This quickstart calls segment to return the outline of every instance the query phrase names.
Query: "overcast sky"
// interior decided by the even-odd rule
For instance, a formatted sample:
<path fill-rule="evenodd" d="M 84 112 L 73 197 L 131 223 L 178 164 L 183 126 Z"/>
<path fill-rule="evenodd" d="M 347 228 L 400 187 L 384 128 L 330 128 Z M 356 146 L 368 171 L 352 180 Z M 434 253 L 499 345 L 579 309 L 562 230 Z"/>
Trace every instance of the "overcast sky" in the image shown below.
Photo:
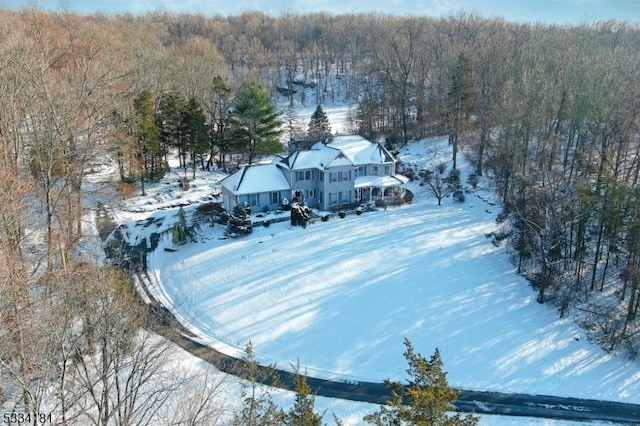
<path fill-rule="evenodd" d="M 390 13 L 400 15 L 416 15 L 445 16 L 463 11 L 485 16 L 500 16 L 509 21 L 574 24 L 612 19 L 640 23 L 640 0 L 234 0 L 0 0 L 0 5 L 12 9 L 34 6 L 47 10 L 68 10 L 82 14 L 90 14 L 96 12 L 142 14 L 157 10 L 181 13 L 197 13 L 207 15 L 234 15 L 246 10 L 259 10 L 271 15 L 277 15 L 284 12 L 301 13 L 324 11 L 335 13 L 362 12 Z"/>

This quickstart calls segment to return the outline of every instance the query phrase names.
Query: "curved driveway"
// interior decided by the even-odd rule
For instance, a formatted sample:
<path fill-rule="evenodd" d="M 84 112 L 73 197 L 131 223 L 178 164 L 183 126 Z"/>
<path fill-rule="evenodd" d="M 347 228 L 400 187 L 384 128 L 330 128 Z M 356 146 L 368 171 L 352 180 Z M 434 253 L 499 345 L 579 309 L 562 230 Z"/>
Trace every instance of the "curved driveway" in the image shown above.
<path fill-rule="evenodd" d="M 469 413 L 546 418 L 579 421 L 603 421 L 634 425 L 640 425 L 640 405 L 607 401 L 538 395 L 475 391 L 459 389 L 460 395 L 453 405 L 456 411 Z M 145 284 L 149 279 L 146 273 L 146 254 L 155 248 L 154 237 L 149 245 L 145 239 L 136 247 L 128 246 L 122 239 L 117 230 L 113 233 L 114 223 L 108 220 L 101 223 L 98 219 L 98 228 L 105 243 L 109 240 L 111 244 L 105 244 L 106 254 L 128 272 L 137 274 L 142 285 L 138 290 L 146 293 L 143 297 L 150 301 L 147 327 L 160 334 L 196 356 L 210 363 L 223 372 L 242 377 L 243 373 L 242 360 L 236 359 L 197 342 L 190 337 L 190 332 L 182 326 L 171 312 L 159 303 L 147 289 Z M 307 376 L 308 383 L 318 396 L 337 398 L 348 400 L 378 404 L 383 404 L 391 398 L 390 392 L 382 383 L 372 382 L 346 382 L 315 378 Z M 276 386 L 289 390 L 294 390 L 293 373 L 275 368 L 279 381 Z M 98 218 L 107 216 L 106 210 L 98 210 Z M 260 366 L 266 378 L 269 367 Z M 265 380 L 268 385 L 273 384 Z"/>
<path fill-rule="evenodd" d="M 640 405 L 606 401 L 551 396 L 477 391 L 458 389 L 460 395 L 453 404 L 456 411 L 469 413 L 533 417 L 580 421 L 605 421 L 623 424 L 640 425 Z M 210 363 L 223 372 L 242 377 L 244 369 L 242 360 L 237 359 L 197 342 L 190 337 L 190 332 L 182 326 L 169 310 L 162 306 L 147 291 L 147 295 L 152 301 L 149 310 L 149 325 L 152 330 L 164 336 L 192 354 Z M 307 382 L 318 396 L 337 398 L 348 400 L 378 404 L 383 404 L 391 398 L 390 391 L 380 382 L 347 382 L 316 378 L 307 376 Z M 275 372 L 280 380 L 274 386 L 294 391 L 294 374 L 288 371 L 259 366 L 263 372 L 260 376 L 269 377 L 269 372 Z M 143 272 L 140 281 L 144 283 L 148 278 Z M 264 384 L 274 385 L 265 379 Z"/>

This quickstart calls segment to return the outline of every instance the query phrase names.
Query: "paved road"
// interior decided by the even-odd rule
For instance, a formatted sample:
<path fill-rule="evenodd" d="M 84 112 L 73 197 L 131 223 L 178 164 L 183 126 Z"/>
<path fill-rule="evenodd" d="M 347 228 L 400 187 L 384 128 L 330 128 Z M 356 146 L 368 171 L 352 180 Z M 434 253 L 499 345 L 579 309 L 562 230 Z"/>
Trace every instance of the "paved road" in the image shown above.
<path fill-rule="evenodd" d="M 468 413 L 532 417 L 581 421 L 603 421 L 640 426 L 640 405 L 607 401 L 535 395 L 476 391 L 457 389 L 461 392 L 458 400 L 453 404 L 456 411 Z M 159 303 L 144 287 L 143 289 L 152 302 L 149 308 L 148 327 L 174 342 L 194 355 L 214 365 L 221 371 L 238 376 L 244 375 L 242 361 L 219 352 L 197 342 L 190 337 L 191 333 L 181 325 L 171 312 Z M 377 404 L 382 404 L 390 399 L 390 392 L 382 383 L 370 382 L 344 382 L 307 377 L 308 383 L 318 396 L 330 397 Z M 142 242 L 136 247 L 127 247 L 118 236 L 107 232 L 103 228 L 101 235 L 111 234 L 111 254 L 120 253 L 117 257 L 128 272 L 137 274 L 143 284 L 147 281 L 145 255 L 157 242 L 157 238 L 149 244 Z M 275 368 L 280 381 L 275 385 L 284 389 L 293 390 L 293 373 Z M 261 367 L 265 377 L 269 376 L 267 367 Z M 273 385 L 267 378 L 264 383 Z M 118 245 L 122 250 L 113 250 Z"/>
<path fill-rule="evenodd" d="M 531 417 L 583 421 L 607 421 L 621 424 L 640 425 L 640 405 L 594 400 L 548 396 L 474 391 L 459 389 L 460 395 L 454 406 L 456 411 L 468 413 Z M 320 396 L 379 404 L 383 404 L 391 398 L 390 392 L 382 383 L 370 382 L 351 383 L 307 377 L 307 380 L 311 388 Z M 224 372 L 242 377 L 242 362 L 194 341 L 174 328 L 165 324 L 165 332 L 157 330 L 186 350 L 202 359 L 211 363 Z M 280 381 L 276 386 L 293 391 L 293 374 L 287 371 L 275 369 Z M 263 375 L 268 376 L 267 371 Z"/>

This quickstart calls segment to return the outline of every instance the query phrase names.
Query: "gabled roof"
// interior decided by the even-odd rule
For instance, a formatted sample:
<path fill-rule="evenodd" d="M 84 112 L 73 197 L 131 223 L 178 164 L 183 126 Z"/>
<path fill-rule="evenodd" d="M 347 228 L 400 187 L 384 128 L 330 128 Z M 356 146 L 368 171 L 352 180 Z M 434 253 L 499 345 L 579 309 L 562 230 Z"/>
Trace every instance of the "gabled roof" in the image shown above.
<path fill-rule="evenodd" d="M 340 153 L 340 151 L 328 147 L 322 143 L 318 143 L 308 150 L 300 150 L 293 153 L 288 157 L 284 159 L 282 163 L 292 170 L 314 169 L 325 169 Z"/>
<path fill-rule="evenodd" d="M 288 157 L 283 160 L 280 164 L 292 170 L 298 170 L 314 168 L 319 169 L 323 169 L 329 166 L 350 165 L 379 164 L 393 162 L 394 158 L 380 143 L 368 141 L 360 136 L 354 135 L 349 136 L 337 136 L 330 143 L 319 142 L 313 145 L 311 149 L 296 151 Z"/>
<path fill-rule="evenodd" d="M 371 142 L 357 135 L 345 136 L 337 137 L 326 146 L 340 150 L 354 165 L 369 164 L 380 164 L 394 161 L 392 155 L 383 147 L 381 143 L 375 142 Z"/>
<path fill-rule="evenodd" d="M 220 183 L 225 188 L 237 195 L 255 194 L 260 193 L 284 190 L 289 190 L 290 186 L 282 171 L 274 163 L 268 164 L 246 165 L 239 170 L 223 179 Z"/>

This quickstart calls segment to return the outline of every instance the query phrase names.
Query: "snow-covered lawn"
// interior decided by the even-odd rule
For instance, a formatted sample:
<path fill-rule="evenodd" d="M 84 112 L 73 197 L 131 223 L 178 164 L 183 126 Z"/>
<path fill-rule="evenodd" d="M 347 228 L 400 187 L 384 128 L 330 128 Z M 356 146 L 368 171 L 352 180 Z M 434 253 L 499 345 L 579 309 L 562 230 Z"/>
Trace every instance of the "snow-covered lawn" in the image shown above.
<path fill-rule="evenodd" d="M 206 228 L 199 242 L 182 247 L 178 252 L 165 252 L 161 246 L 148 257 L 150 272 L 157 282 L 156 292 L 202 340 L 226 352 L 240 354 L 245 344 L 252 340 L 258 360 L 287 368 L 298 360 L 310 375 L 348 380 L 405 379 L 402 339 L 406 335 L 425 356 L 440 348 L 451 385 L 472 389 L 593 398 L 640 403 L 640 365 L 609 355 L 591 343 L 570 319 L 560 319 L 552 307 L 538 304 L 527 282 L 516 274 L 504 247 L 495 247 L 485 235 L 496 228 L 495 218 L 500 208 L 489 203 L 489 191 L 471 192 L 462 205 L 447 198 L 439 208 L 423 187 L 412 186 L 417 195 L 413 204 L 311 224 L 306 228 L 291 228 L 288 222 L 257 228 L 250 236 L 222 241 L 222 227 Z M 446 142 L 428 141 L 400 154 L 417 165 L 431 157 L 424 148 L 439 147 L 441 156 L 448 157 Z"/>

